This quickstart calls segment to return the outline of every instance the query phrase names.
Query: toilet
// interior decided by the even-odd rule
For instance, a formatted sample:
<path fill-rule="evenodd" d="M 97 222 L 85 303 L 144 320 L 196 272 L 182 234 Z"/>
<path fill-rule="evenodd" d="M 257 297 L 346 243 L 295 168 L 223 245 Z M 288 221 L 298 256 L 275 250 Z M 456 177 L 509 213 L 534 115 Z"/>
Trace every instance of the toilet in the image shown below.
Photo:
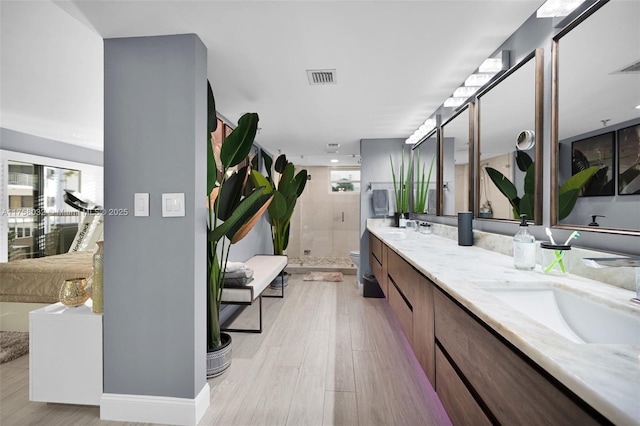
<path fill-rule="evenodd" d="M 351 251 L 349 252 L 349 256 L 352 262 L 353 262 L 357 269 L 356 276 L 356 280 L 358 288 L 358 292 L 359 294 L 363 294 L 363 285 L 359 280 L 360 272 L 360 255 L 359 250 L 354 250 L 356 251 Z"/>

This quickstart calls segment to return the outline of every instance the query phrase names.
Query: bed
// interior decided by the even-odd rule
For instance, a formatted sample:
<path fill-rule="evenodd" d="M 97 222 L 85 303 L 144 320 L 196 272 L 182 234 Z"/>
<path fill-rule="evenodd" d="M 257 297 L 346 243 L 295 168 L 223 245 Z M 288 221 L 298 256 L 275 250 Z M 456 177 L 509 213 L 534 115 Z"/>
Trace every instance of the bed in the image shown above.
<path fill-rule="evenodd" d="M 0 263 L 0 330 L 7 331 L 28 331 L 28 311 L 58 302 L 58 295 L 60 287 L 65 279 L 90 276 L 92 272 L 92 265 L 93 251 L 80 251 L 34 259 L 23 259 L 5 263 Z"/>

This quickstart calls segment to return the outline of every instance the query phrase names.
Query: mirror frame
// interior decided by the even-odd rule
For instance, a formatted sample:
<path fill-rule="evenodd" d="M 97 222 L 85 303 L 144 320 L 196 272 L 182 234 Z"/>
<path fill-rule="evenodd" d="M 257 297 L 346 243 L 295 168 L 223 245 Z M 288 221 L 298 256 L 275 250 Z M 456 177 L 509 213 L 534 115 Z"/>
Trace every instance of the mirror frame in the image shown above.
<path fill-rule="evenodd" d="M 583 225 L 565 224 L 559 223 L 558 218 L 558 197 L 559 188 L 558 175 L 559 169 L 558 165 L 559 155 L 559 44 L 562 37 L 563 37 L 606 4 L 608 2 L 597 2 L 590 7 L 553 37 L 552 42 L 551 99 L 550 170 L 551 174 L 550 179 L 550 226 L 554 228 L 587 231 L 599 233 L 640 236 L 640 230 L 634 230 L 619 228 L 595 227 L 591 227 Z"/>
<path fill-rule="evenodd" d="M 475 164 L 480 165 L 481 145 L 481 97 L 488 93 L 492 88 L 498 85 L 530 60 L 534 59 L 535 75 L 535 97 L 534 128 L 536 141 L 535 146 L 535 179 L 534 202 L 534 221 L 528 221 L 536 225 L 543 225 L 543 153 L 544 137 L 543 133 L 544 95 L 544 48 L 537 48 L 529 54 L 489 86 L 481 91 L 477 96 L 477 104 L 476 108 L 477 114 L 477 127 Z M 478 202 L 474 204 L 474 215 L 476 219 L 489 221 L 510 222 L 517 222 L 517 219 L 483 218 L 479 218 L 479 197 L 474 198 Z M 475 193 L 480 195 L 480 176 L 475 176 Z M 480 171 L 477 166 L 474 171 Z"/>
<path fill-rule="evenodd" d="M 468 199 L 469 211 L 474 211 L 474 188 L 475 165 L 474 161 L 475 155 L 474 149 L 475 139 L 475 101 L 471 101 L 459 107 L 457 111 L 442 124 L 439 131 L 441 140 L 438 147 L 439 165 L 444 165 L 444 137 L 445 139 L 444 127 L 468 109 L 468 130 L 469 154 L 468 158 L 469 170 L 468 182 L 469 186 Z M 437 180 L 438 184 L 438 215 L 445 217 L 456 217 L 456 215 L 444 215 L 444 172 L 443 167 L 438 167 Z M 474 217 L 477 215 L 474 213 Z"/>

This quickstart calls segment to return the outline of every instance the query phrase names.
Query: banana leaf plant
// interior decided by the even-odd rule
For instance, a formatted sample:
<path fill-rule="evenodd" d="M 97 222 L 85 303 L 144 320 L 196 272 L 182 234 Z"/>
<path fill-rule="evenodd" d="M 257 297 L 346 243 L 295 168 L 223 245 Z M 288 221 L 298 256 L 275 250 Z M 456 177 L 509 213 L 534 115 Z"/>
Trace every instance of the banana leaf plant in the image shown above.
<path fill-rule="evenodd" d="M 250 165 L 237 170 L 233 168 L 246 159 L 251 149 L 256 134 L 259 117 L 257 113 L 247 113 L 240 118 L 237 126 L 225 139 L 220 150 L 220 158 L 217 166 L 211 139 L 211 135 L 217 125 L 213 95 L 210 85 L 208 85 L 208 113 L 207 164 L 208 223 L 207 268 L 208 285 L 207 290 L 207 350 L 212 351 L 221 346 L 219 312 L 224 283 L 225 267 L 229 253 L 230 246 L 246 236 L 268 207 L 272 200 L 272 194 L 265 193 L 264 187 L 253 187 L 251 191 L 245 191 L 250 174 Z"/>
<path fill-rule="evenodd" d="M 268 215 L 271 227 L 274 255 L 282 255 L 288 246 L 290 231 L 290 223 L 297 200 L 301 195 L 306 185 L 308 174 L 306 170 L 300 170 L 296 175 L 294 164 L 288 161 L 285 154 L 281 154 L 274 163 L 272 157 L 262 150 L 261 155 L 268 176 L 263 175 L 255 169 L 251 173 L 255 187 L 265 187 L 264 194 L 273 195 L 273 200 L 268 209 Z"/>
<path fill-rule="evenodd" d="M 418 178 L 417 179 L 416 195 L 413 210 L 414 213 L 424 213 L 427 206 L 427 200 L 433 166 L 435 161 L 435 153 L 433 154 L 428 173 L 425 180 L 426 167 L 426 163 L 422 164 L 422 169 L 420 162 L 420 151 L 418 148 L 416 157 Z"/>
<path fill-rule="evenodd" d="M 499 190 L 509 201 L 513 209 L 514 217 L 519 220 L 522 214 L 530 218 L 534 217 L 535 166 L 535 164 L 527 153 L 517 150 L 516 158 L 516 163 L 520 171 L 525 172 L 524 185 L 524 194 L 520 198 L 516 186 L 500 172 L 495 169 L 490 167 L 486 167 L 487 174 Z M 598 171 L 599 167 L 594 166 L 579 172 L 566 181 L 559 189 L 559 205 L 558 214 L 559 220 L 566 218 L 571 212 L 576 203 L 581 189 L 587 184 L 594 174 Z"/>
<path fill-rule="evenodd" d="M 409 204 L 410 186 L 409 184 L 411 177 L 413 163 L 409 160 L 405 176 L 405 151 L 403 147 L 401 163 L 399 172 L 396 176 L 396 171 L 393 164 L 393 159 L 390 155 L 390 160 L 393 180 L 395 200 L 396 209 L 396 213 L 409 213 Z"/>

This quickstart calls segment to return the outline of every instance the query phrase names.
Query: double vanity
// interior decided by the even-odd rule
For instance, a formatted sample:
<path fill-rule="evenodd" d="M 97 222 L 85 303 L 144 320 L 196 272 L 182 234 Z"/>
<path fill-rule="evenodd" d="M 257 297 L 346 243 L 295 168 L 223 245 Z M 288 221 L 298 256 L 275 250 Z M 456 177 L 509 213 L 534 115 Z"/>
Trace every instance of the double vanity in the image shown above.
<path fill-rule="evenodd" d="M 550 276 L 540 271 L 519 271 L 514 268 L 512 257 L 475 246 L 461 248 L 454 239 L 391 227 L 371 219 L 368 223 L 370 265 L 416 356 L 454 424 L 640 424 L 640 306 L 631 302 L 632 291 L 574 275 Z"/>

